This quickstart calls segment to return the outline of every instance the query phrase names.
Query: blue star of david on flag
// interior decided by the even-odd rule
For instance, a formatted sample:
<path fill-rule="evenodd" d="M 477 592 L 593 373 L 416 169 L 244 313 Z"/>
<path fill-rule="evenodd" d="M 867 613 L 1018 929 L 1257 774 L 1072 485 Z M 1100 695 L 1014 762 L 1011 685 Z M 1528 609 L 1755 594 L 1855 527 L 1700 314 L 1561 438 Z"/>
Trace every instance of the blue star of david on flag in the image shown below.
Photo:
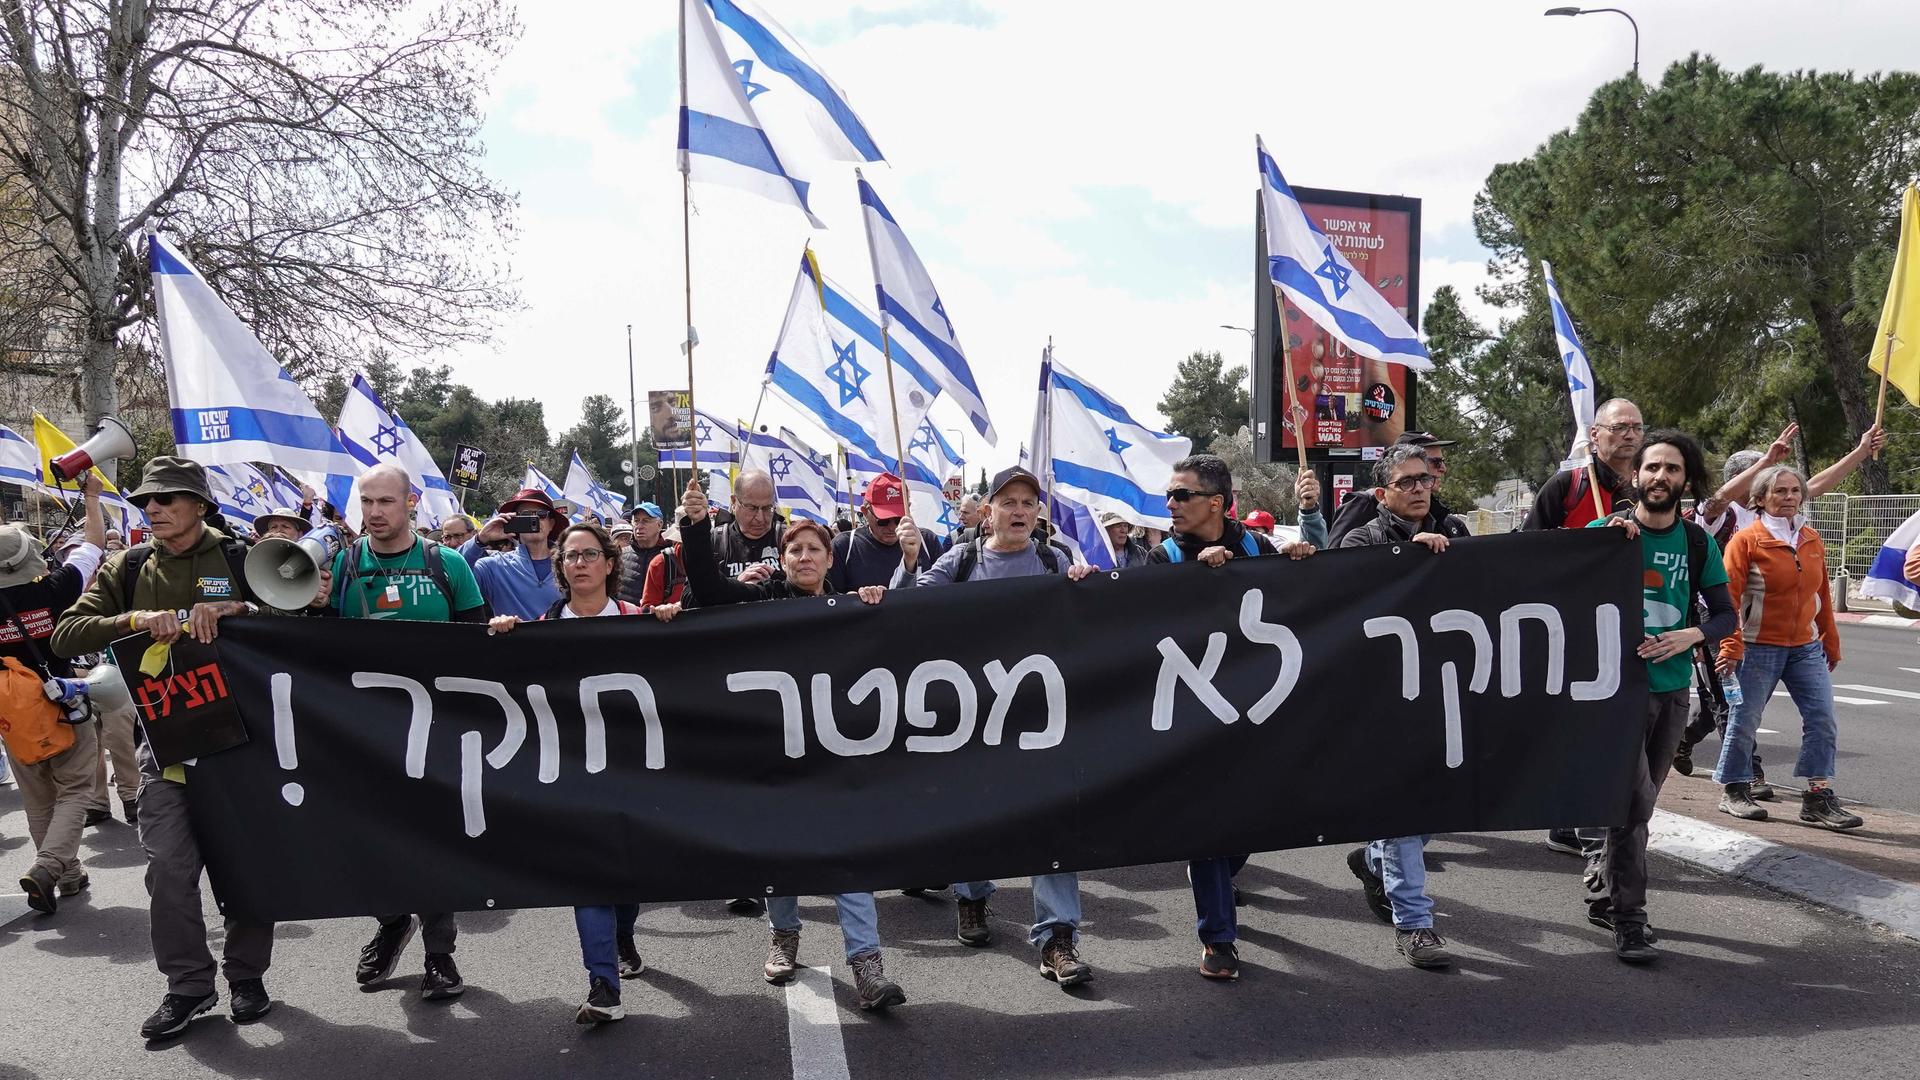
<path fill-rule="evenodd" d="M 250 486 L 240 486 L 235 489 L 233 499 L 235 506 L 242 508 L 247 508 L 255 505 L 259 502 Z"/>
<path fill-rule="evenodd" d="M 698 420 L 695 425 L 695 436 L 698 443 L 705 443 L 710 440 L 712 433 L 711 427 L 705 420 Z"/>
<path fill-rule="evenodd" d="M 916 433 L 915 437 L 909 442 L 909 450 L 931 450 L 934 446 L 934 438 L 932 432 L 923 425 Z"/>
<path fill-rule="evenodd" d="M 950 319 L 945 311 L 942 299 L 937 296 L 937 294 L 931 310 L 941 318 L 946 325 L 948 339 L 954 338 L 954 333 Z"/>
<path fill-rule="evenodd" d="M 1122 440 L 1117 436 L 1117 426 L 1105 429 L 1104 434 L 1109 438 L 1109 451 L 1117 455 L 1133 445 Z"/>
<path fill-rule="evenodd" d="M 383 425 L 378 428 L 373 437 L 374 450 L 380 455 L 390 457 L 397 456 L 400 446 L 400 438 L 395 427 Z"/>
<path fill-rule="evenodd" d="M 952 517 L 952 506 L 942 500 L 941 509 L 937 519 L 939 525 L 951 530 L 958 527 L 958 521 Z"/>
<path fill-rule="evenodd" d="M 838 388 L 841 407 L 855 400 L 864 400 L 863 383 L 872 374 L 858 363 L 856 352 L 857 339 L 851 339 L 844 347 L 834 341 L 833 345 L 836 357 L 835 363 L 826 369 L 826 373 Z"/>
<path fill-rule="evenodd" d="M 1352 270 L 1342 266 L 1336 261 L 1330 244 L 1324 250 L 1325 260 L 1313 274 L 1330 282 L 1334 288 L 1336 301 L 1344 298 L 1351 288 L 1349 281 Z"/>
<path fill-rule="evenodd" d="M 768 91 L 768 87 L 751 81 L 753 66 L 753 60 L 739 60 L 732 65 L 737 74 L 749 102 L 759 95 Z"/>
<path fill-rule="evenodd" d="M 1578 354 L 1570 351 L 1563 355 L 1563 366 L 1566 370 L 1570 391 L 1576 393 L 1588 388 L 1579 379 L 1574 372 L 1575 361 Z"/>
<path fill-rule="evenodd" d="M 785 454 L 781 454 L 772 458 L 770 462 L 770 471 L 773 477 L 778 480 L 787 478 L 790 474 L 794 463 L 790 457 Z"/>

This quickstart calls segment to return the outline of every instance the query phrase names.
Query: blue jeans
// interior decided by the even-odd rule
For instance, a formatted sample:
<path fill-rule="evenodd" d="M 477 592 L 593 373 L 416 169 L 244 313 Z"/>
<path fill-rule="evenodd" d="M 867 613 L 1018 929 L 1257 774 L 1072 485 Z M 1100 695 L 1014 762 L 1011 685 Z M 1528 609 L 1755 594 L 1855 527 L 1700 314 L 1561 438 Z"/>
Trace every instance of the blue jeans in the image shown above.
<path fill-rule="evenodd" d="M 875 900 L 870 892 L 836 894 L 835 899 L 844 940 L 846 956 L 850 959 L 858 954 L 880 949 Z M 772 930 L 798 931 L 801 927 L 797 897 L 774 897 L 767 900 L 768 923 Z"/>
<path fill-rule="evenodd" d="M 601 978 L 618 987 L 617 938 L 633 936 L 639 908 L 638 903 L 584 907 L 576 907 L 574 911 L 584 964 L 590 976 Z"/>
<path fill-rule="evenodd" d="M 1248 861 L 1248 856 L 1232 856 L 1190 861 L 1188 871 L 1196 910 L 1198 937 L 1203 944 L 1233 943 L 1237 936 L 1237 918 L 1233 901 L 1233 878 Z"/>
<path fill-rule="evenodd" d="M 1076 873 L 1035 875 L 1031 880 L 1035 911 L 1035 922 L 1030 929 L 1029 940 L 1037 948 L 1049 938 L 1053 926 L 1066 926 L 1072 929 L 1075 942 L 1079 940 L 1078 929 L 1081 918 L 1081 906 Z M 952 887 L 958 898 L 969 900 L 985 900 L 997 890 L 991 881 L 978 882 L 955 883 Z"/>
<path fill-rule="evenodd" d="M 1371 842 L 1366 849 L 1367 864 L 1381 877 L 1392 908 L 1394 926 L 1399 930 L 1431 928 L 1433 924 L 1433 904 L 1425 889 L 1424 846 L 1427 836 L 1410 836 Z"/>
<path fill-rule="evenodd" d="M 1723 785 L 1753 781 L 1752 759 L 1755 739 L 1763 713 L 1776 687 L 1783 683 L 1802 720 L 1802 741 L 1793 776 L 1800 778 L 1832 779 L 1836 768 L 1836 724 L 1832 686 L 1823 643 L 1816 641 L 1795 647 L 1749 644 L 1737 671 L 1744 700 L 1732 709 L 1713 779 Z"/>

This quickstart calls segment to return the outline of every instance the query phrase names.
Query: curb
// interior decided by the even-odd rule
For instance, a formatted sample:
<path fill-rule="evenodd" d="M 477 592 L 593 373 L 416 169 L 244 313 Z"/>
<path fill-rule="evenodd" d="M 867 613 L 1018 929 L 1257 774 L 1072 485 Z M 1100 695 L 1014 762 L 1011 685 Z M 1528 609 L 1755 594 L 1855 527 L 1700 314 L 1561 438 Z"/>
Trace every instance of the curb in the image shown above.
<path fill-rule="evenodd" d="M 1911 939 L 1920 941 L 1920 886 L 1899 882 L 1820 856 L 1734 830 L 1663 810 L 1656 810 L 1649 827 L 1648 849 L 1715 872 L 1740 879 L 1821 906 L 1846 913 Z"/>
<path fill-rule="evenodd" d="M 1837 623 L 1845 623 L 1904 629 L 1920 628 L 1920 619 L 1913 619 L 1890 615 L 1881 615 L 1875 614 L 1867 615 L 1844 612 L 1835 612 L 1833 617 Z"/>

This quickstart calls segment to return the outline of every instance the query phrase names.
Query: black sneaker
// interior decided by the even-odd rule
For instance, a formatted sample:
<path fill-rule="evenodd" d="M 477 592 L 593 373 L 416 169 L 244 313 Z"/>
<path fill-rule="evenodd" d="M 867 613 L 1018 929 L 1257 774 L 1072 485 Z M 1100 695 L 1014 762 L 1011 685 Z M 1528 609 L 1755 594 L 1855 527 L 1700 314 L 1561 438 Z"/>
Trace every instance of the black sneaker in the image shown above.
<path fill-rule="evenodd" d="M 153 1041 L 171 1039 L 181 1034 L 194 1018 L 211 1010 L 218 1001 L 217 993 L 210 991 L 202 997 L 169 993 L 164 996 L 158 1008 L 141 1024 L 140 1033 L 143 1038 Z"/>
<path fill-rule="evenodd" d="M 975 900 L 959 898 L 957 902 L 957 939 L 963 943 L 974 946 L 984 946 L 990 942 L 991 934 L 988 918 L 988 903 L 985 899 Z"/>
<path fill-rule="evenodd" d="M 452 956 L 446 953 L 428 953 L 426 957 L 425 970 L 421 985 L 421 999 L 430 1001 L 447 1000 L 458 996 L 464 992 L 465 987 Z"/>
<path fill-rule="evenodd" d="M 1226 981 L 1238 980 L 1239 970 L 1236 946 L 1231 942 L 1203 944 L 1203 955 L 1199 970 L 1204 978 Z"/>
<path fill-rule="evenodd" d="M 1606 902 L 1588 902 L 1587 920 L 1594 926 L 1611 931 L 1615 930 L 1616 924 Z M 1651 925 L 1642 923 L 1645 941 L 1649 944 L 1656 944 L 1658 939 Z"/>
<path fill-rule="evenodd" d="M 1672 769 L 1681 775 L 1690 777 L 1694 770 L 1694 763 L 1692 755 L 1693 745 L 1690 741 L 1683 739 L 1675 752 L 1672 762 Z"/>
<path fill-rule="evenodd" d="M 1367 905 L 1380 921 L 1390 925 L 1392 921 L 1392 908 L 1381 877 L 1372 869 L 1366 856 L 1366 847 L 1351 849 L 1347 857 L 1347 863 L 1351 871 L 1362 883 Z"/>
<path fill-rule="evenodd" d="M 60 883 L 57 889 L 61 898 L 70 898 L 76 896 L 90 888 L 90 876 L 83 871 L 76 878 Z"/>
<path fill-rule="evenodd" d="M 1397 930 L 1396 935 L 1396 947 L 1412 966 L 1427 969 L 1445 968 L 1452 963 L 1452 956 L 1444 947 L 1444 941 L 1432 928 L 1420 928 L 1412 930 Z"/>
<path fill-rule="evenodd" d="M 1246 902 L 1241 889 L 1237 885 L 1232 887 L 1233 906 L 1238 907 L 1245 906 Z"/>
<path fill-rule="evenodd" d="M 1049 939 L 1043 947 L 1040 970 L 1045 977 L 1057 983 L 1063 988 L 1090 980 L 1092 976 L 1092 968 L 1079 958 L 1074 941 L 1074 930 L 1070 927 L 1057 925 L 1052 928 Z"/>
<path fill-rule="evenodd" d="M 903 895 L 925 900 L 939 900 L 938 895 L 946 886 L 931 886 L 911 887 L 902 890 Z"/>
<path fill-rule="evenodd" d="M 645 964 L 633 936 L 623 936 L 617 941 L 618 963 L 618 978 L 624 980 L 636 978 L 645 972 Z"/>
<path fill-rule="evenodd" d="M 855 979 L 856 996 L 860 1008 L 865 1011 L 883 1011 L 905 1003 L 906 997 L 902 988 L 885 974 L 882 955 L 878 948 L 857 954 L 848 960 Z"/>
<path fill-rule="evenodd" d="M 1801 820 L 1835 830 L 1846 830 L 1860 827 L 1865 823 L 1860 816 L 1842 809 L 1837 795 L 1829 788 L 1808 789 L 1802 796 L 1802 805 L 1799 815 Z"/>
<path fill-rule="evenodd" d="M 138 802 L 137 797 L 133 799 L 122 800 L 121 805 L 124 819 L 129 826 L 138 826 Z"/>
<path fill-rule="evenodd" d="M 590 978 L 590 993 L 576 1014 L 575 1023 L 583 1025 L 596 1025 L 623 1019 L 625 1014 L 618 985 L 596 976 Z"/>
<path fill-rule="evenodd" d="M 1765 821 L 1768 815 L 1766 809 L 1757 805 L 1751 797 L 1750 783 L 1740 782 L 1725 785 L 1723 795 L 1718 807 L 1722 811 L 1742 820 Z"/>
<path fill-rule="evenodd" d="M 1616 955 L 1624 962 L 1631 964 L 1644 964 L 1657 960 L 1660 955 L 1649 939 L 1646 925 L 1639 923 L 1620 923 L 1615 927 Z"/>
<path fill-rule="evenodd" d="M 727 902 L 727 907 L 730 912 L 738 915 L 749 916 L 759 914 L 762 909 L 761 900 L 751 897 L 733 898 Z"/>
<path fill-rule="evenodd" d="M 58 892 L 54 876 L 42 867 L 37 866 L 30 869 L 26 875 L 18 880 L 30 908 L 45 914 L 54 914 L 58 909 Z"/>
<path fill-rule="evenodd" d="M 403 923 L 381 924 L 372 939 L 362 949 L 355 976 L 358 984 L 364 987 L 386 980 L 392 973 L 400 956 L 416 931 L 416 920 L 409 914 Z"/>
<path fill-rule="evenodd" d="M 271 999 L 264 988 L 263 980 L 256 978 L 229 981 L 231 1015 L 235 1023 L 251 1023 L 267 1015 L 272 1006 Z"/>
<path fill-rule="evenodd" d="M 1545 843 L 1550 850 L 1572 855 L 1584 855 L 1585 851 L 1575 829 L 1554 829 L 1547 832 Z"/>
<path fill-rule="evenodd" d="M 83 827 L 95 827 L 113 821 L 112 813 L 107 808 L 90 808 L 85 813 Z"/>

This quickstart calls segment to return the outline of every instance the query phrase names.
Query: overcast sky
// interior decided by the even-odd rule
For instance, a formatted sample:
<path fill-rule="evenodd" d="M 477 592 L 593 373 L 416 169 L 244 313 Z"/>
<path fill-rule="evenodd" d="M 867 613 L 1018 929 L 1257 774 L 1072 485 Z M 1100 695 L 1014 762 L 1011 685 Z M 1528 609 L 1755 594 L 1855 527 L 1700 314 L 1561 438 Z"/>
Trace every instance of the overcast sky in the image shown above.
<path fill-rule="evenodd" d="M 1543 0 L 1144 3 L 1065 0 L 759 0 L 846 92 L 889 160 L 867 173 L 930 268 L 1001 435 L 992 451 L 967 429 L 968 458 L 990 468 L 1011 462 L 1030 425 L 1038 355 L 1051 334 L 1059 358 L 1141 415 L 1152 414 L 1181 357 L 1203 348 L 1245 363 L 1248 335 L 1218 327 L 1253 320 L 1253 139 L 1261 133 L 1292 184 L 1411 195 L 1424 200 L 1422 306 L 1442 283 L 1470 292 L 1485 268 L 1470 222 L 1472 200 L 1492 165 L 1522 157 L 1574 120 L 1594 87 L 1630 66 L 1634 35 L 1619 15 L 1542 18 Z M 683 387 L 680 179 L 674 163 L 677 4 L 669 0 L 570 0 L 522 6 L 527 33 L 497 75 L 487 130 L 490 171 L 521 196 L 521 227 L 512 258 L 527 304 L 489 348 L 460 355 L 457 376 L 486 397 L 537 396 L 556 435 L 576 420 L 582 395 L 603 391 L 626 403 L 625 325 L 632 324 L 640 394 Z M 693 315 L 701 340 L 695 392 L 702 409 L 746 417 L 786 306 L 800 249 L 810 236 L 827 274 L 871 302 L 871 279 L 848 165 L 813 196 L 828 230 L 814 233 L 796 211 L 732 188 L 694 186 Z M 1911 0 L 1636 2 L 1644 77 L 1697 50 L 1733 67 L 1881 70 L 1911 63 L 1920 10 Z M 787 423 L 825 449 L 828 440 L 781 404 L 768 404 L 761 422 Z M 965 417 L 942 401 L 935 422 L 959 430 Z"/>

